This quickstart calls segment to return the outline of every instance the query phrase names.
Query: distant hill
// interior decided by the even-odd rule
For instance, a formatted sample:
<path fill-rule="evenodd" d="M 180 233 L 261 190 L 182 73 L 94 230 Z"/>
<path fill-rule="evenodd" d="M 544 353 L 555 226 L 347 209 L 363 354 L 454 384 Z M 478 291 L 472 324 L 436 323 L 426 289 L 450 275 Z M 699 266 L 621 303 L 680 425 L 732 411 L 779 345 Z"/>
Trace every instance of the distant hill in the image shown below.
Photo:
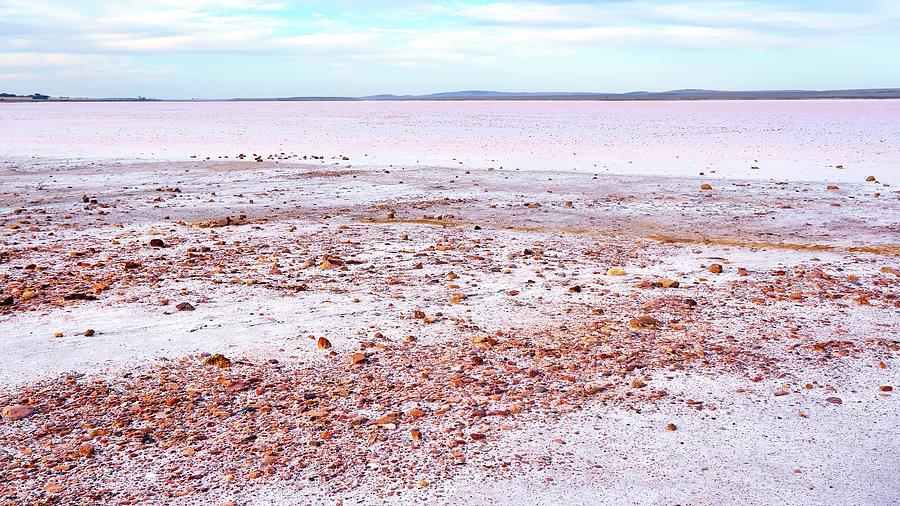
<path fill-rule="evenodd" d="M 815 99 L 900 99 L 900 88 L 878 88 L 872 89 L 820 90 L 777 90 L 731 91 L 695 89 L 683 89 L 657 92 L 649 91 L 636 91 L 620 93 L 570 92 L 508 92 L 477 90 L 469 90 L 418 95 L 379 94 L 361 97 L 319 96 L 269 97 L 218 99 L 163 100 L 144 97 L 128 98 L 86 98 L 52 97 L 37 93 L 30 95 L 17 95 L 10 93 L 0 93 L 0 102 L 25 101 L 49 101 L 53 102 L 66 101 L 361 101 L 461 100 L 574 100 L 629 101 L 672 100 L 792 100 Z"/>
<path fill-rule="evenodd" d="M 686 89 L 657 92 L 641 91 L 622 93 L 556 92 L 503 92 L 474 90 L 418 95 L 395 95 L 385 94 L 360 97 L 364 100 L 729 100 L 814 99 L 871 99 L 900 98 L 900 88 L 885 88 L 881 89 L 817 90 L 784 90 L 730 91 L 694 89 Z"/>

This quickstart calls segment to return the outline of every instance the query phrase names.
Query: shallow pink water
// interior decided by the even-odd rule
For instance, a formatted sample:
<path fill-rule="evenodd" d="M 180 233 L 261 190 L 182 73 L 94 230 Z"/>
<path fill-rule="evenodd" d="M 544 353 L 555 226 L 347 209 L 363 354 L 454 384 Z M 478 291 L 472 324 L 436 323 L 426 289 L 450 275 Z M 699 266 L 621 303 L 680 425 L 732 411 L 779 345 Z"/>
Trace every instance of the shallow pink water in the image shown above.
<path fill-rule="evenodd" d="M 830 100 L 810 101 L 593 102 L 587 101 L 355 102 L 179 102 L 157 103 L 48 103 L 0 104 L 0 160 L 21 165 L 36 156 L 38 160 L 88 161 L 116 159 L 187 160 L 192 155 L 205 156 L 288 153 L 350 156 L 352 165 L 428 165 L 514 168 L 629 173 L 694 174 L 715 169 L 719 175 L 784 179 L 856 179 L 866 173 L 900 172 L 900 100 Z"/>

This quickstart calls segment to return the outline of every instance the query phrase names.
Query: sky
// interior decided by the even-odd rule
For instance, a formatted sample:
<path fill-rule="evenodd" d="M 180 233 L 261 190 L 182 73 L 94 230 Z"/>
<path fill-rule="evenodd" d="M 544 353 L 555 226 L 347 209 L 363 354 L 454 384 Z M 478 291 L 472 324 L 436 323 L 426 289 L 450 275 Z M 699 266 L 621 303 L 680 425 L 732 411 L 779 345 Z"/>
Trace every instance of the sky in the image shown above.
<path fill-rule="evenodd" d="M 577 92 L 658 91 L 689 88 L 736 90 L 785 89 L 834 89 L 900 87 L 900 0 L 739 0 L 717 1 L 670 0 L 570 2 L 564 1 L 427 1 L 409 0 L 297 2 L 270 0 L 1 0 L 0 5 L 0 92 L 92 97 L 211 98 L 298 96 L 361 96 L 384 93 L 415 94 L 462 90 Z"/>

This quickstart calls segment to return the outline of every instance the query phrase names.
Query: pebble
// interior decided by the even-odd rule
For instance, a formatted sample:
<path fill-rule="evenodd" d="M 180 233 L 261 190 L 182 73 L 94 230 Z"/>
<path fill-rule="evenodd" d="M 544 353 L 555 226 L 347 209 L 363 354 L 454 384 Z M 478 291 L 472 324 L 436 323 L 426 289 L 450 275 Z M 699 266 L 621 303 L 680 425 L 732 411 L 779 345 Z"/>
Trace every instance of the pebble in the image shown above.
<path fill-rule="evenodd" d="M 231 367 L 232 363 L 230 359 L 221 354 L 216 354 L 207 358 L 203 363 L 207 366 L 214 366 L 227 369 Z"/>
<path fill-rule="evenodd" d="M 35 412 L 35 407 L 28 405 L 11 405 L 3 408 L 0 412 L 4 418 L 10 421 L 15 421 L 23 419 L 33 415 Z"/>

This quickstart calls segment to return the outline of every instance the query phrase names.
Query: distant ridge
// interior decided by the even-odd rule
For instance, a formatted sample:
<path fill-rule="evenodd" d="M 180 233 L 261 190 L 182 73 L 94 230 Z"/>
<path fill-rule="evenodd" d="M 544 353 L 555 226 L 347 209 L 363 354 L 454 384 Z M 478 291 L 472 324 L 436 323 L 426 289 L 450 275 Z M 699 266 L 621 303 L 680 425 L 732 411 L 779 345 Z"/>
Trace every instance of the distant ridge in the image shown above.
<path fill-rule="evenodd" d="M 611 101 L 704 100 L 794 100 L 817 99 L 900 99 L 900 88 L 874 88 L 868 89 L 823 90 L 772 90 L 734 91 L 691 89 L 683 89 L 657 92 L 649 91 L 635 91 L 619 93 L 571 92 L 508 92 L 477 90 L 469 90 L 416 95 L 379 94 L 360 97 L 318 96 L 272 97 L 217 99 L 156 99 L 144 97 L 130 98 L 87 98 L 49 97 L 40 94 L 28 95 L 16 95 L 9 93 L 0 93 L 0 102 L 25 102 L 38 101 L 42 102 L 77 101 L 203 101 L 207 102 L 220 101 L 401 101 L 424 100 L 430 101 L 451 100 L 584 100 Z"/>
<path fill-rule="evenodd" d="M 723 100 L 800 99 L 871 99 L 900 98 L 900 88 L 880 88 L 874 89 L 822 90 L 782 90 L 730 91 L 693 89 L 684 89 L 658 92 L 640 91 L 621 93 L 557 92 L 502 92 L 473 90 L 437 93 L 424 95 L 395 95 L 385 94 L 360 97 L 361 100 L 610 100 Z"/>

